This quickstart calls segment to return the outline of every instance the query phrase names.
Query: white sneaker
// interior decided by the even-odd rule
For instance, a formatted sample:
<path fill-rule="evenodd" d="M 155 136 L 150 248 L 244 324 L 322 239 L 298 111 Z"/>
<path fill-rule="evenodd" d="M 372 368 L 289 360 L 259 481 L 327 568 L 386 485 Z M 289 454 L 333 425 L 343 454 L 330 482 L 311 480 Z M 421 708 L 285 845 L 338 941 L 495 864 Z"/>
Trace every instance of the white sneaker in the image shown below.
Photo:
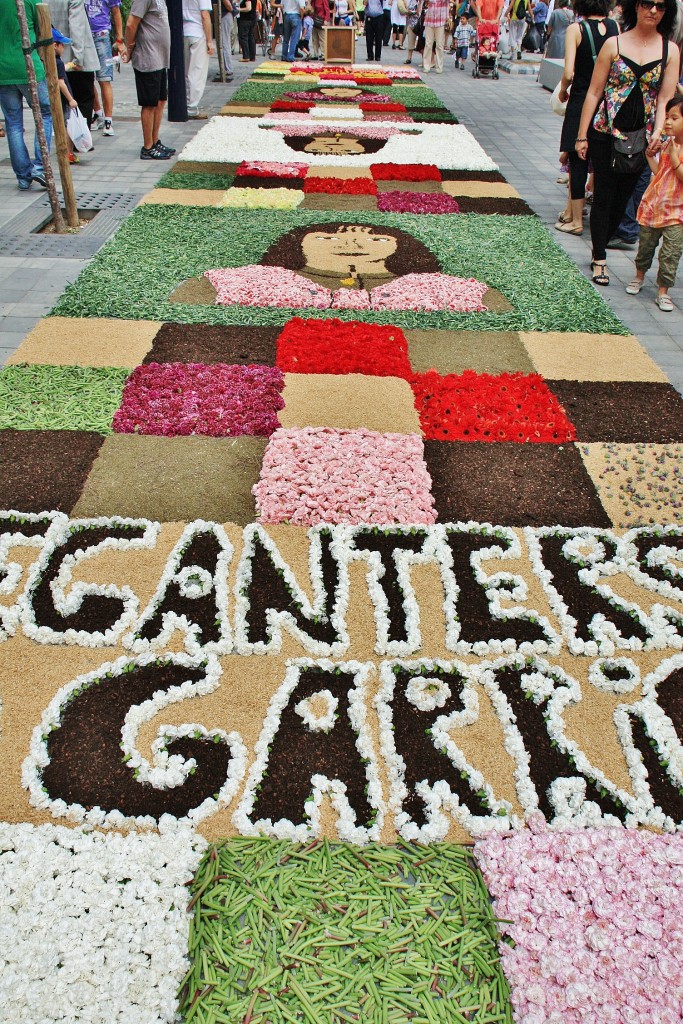
<path fill-rule="evenodd" d="M 91 132 L 96 131 L 102 128 L 104 123 L 104 119 L 102 115 L 102 118 L 98 112 L 93 117 L 91 125 Z"/>
<path fill-rule="evenodd" d="M 103 136 L 113 136 L 115 133 L 113 127 L 112 120 L 108 118 L 105 118 L 103 124 Z"/>

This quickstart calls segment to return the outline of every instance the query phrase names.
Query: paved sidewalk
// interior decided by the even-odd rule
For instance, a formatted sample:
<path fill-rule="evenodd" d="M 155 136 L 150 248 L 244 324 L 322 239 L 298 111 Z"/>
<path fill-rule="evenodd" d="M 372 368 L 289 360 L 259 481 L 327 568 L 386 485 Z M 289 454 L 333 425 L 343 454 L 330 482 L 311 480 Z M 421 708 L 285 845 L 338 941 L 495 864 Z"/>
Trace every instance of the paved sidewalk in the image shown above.
<path fill-rule="evenodd" d="M 549 109 L 549 94 L 538 85 L 533 75 L 502 75 L 498 82 L 489 78 L 473 79 L 469 71 L 455 71 L 450 57 L 443 75 L 432 74 L 425 80 L 470 129 L 512 183 L 550 228 L 565 200 L 565 190 L 555 183 L 559 173 L 557 158 L 561 122 Z M 141 139 L 132 70 L 125 66 L 115 80 L 115 138 L 95 137 L 95 152 L 82 157 L 82 163 L 72 169 L 76 191 L 140 196 L 150 189 L 171 164 L 139 161 Z M 66 284 L 76 278 L 86 260 L 82 258 L 3 255 L 0 249 L 0 363 L 4 361 L 38 319 L 47 313 Z M 661 313 L 654 304 L 654 274 L 640 297 L 626 296 L 624 286 L 632 277 L 632 253 L 609 252 L 612 285 L 600 293 L 679 388 L 683 391 L 683 270 L 671 295 L 678 308 L 671 314 Z M 19 193 L 9 162 L 6 140 L 0 140 L 0 240 L 6 236 L 11 218 L 44 202 L 44 193 L 35 187 L 28 193 Z M 253 65 L 235 62 L 235 79 L 228 85 L 211 83 L 217 64 L 212 60 L 203 106 L 207 114 L 216 112 L 253 69 Z M 590 237 L 587 227 L 582 238 L 553 233 L 557 241 L 588 276 Z M 179 149 L 201 128 L 201 122 L 163 125 L 163 141 Z M 395 65 L 405 60 L 405 51 L 384 50 L 383 61 Z M 365 47 L 357 49 L 361 61 Z"/>

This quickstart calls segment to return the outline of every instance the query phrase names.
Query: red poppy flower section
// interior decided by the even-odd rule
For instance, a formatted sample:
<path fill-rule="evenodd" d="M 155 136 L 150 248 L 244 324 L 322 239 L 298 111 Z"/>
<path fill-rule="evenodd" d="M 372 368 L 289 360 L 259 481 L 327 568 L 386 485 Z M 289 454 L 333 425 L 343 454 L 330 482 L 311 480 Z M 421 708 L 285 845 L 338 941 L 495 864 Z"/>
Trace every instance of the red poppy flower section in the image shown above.
<path fill-rule="evenodd" d="M 277 342 L 276 363 L 283 372 L 317 374 L 359 374 L 379 376 L 392 376 L 410 380 L 412 373 L 408 357 L 408 343 L 402 331 L 396 327 L 333 319 L 322 320 L 294 318 L 286 325 Z"/>

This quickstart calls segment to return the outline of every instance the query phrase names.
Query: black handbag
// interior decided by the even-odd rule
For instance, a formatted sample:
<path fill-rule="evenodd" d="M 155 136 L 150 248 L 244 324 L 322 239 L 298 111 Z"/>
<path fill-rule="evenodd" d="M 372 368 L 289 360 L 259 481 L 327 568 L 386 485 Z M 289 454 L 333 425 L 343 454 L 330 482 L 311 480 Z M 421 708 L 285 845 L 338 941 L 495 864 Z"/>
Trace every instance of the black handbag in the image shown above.
<path fill-rule="evenodd" d="M 319 28 L 323 28 L 326 23 L 324 18 L 315 16 L 313 18 L 313 23 L 314 27 Z"/>
<path fill-rule="evenodd" d="M 617 174 L 640 174 L 645 168 L 647 161 L 646 151 L 647 147 L 646 129 L 644 127 L 633 131 L 624 133 L 625 139 L 613 136 L 611 144 L 611 170 Z"/>

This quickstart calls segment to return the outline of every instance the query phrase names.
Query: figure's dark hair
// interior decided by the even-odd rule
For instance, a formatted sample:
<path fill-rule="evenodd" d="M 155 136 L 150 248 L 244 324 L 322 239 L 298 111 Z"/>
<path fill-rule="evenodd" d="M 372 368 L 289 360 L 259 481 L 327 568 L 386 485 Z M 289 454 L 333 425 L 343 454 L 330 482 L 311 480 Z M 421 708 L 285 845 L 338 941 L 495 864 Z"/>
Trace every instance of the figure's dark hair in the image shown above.
<path fill-rule="evenodd" d="M 278 266 L 295 271 L 302 270 L 306 265 L 301 241 L 307 234 L 318 231 L 329 233 L 353 227 L 366 227 L 377 233 L 394 237 L 399 241 L 396 252 L 386 259 L 386 267 L 389 272 L 396 275 L 403 275 L 411 273 L 440 273 L 441 268 L 436 258 L 426 245 L 403 230 L 376 224 L 360 224 L 336 221 L 325 223 L 318 223 L 297 227 L 280 236 L 268 249 L 261 260 L 263 266 Z"/>
<path fill-rule="evenodd" d="M 285 130 L 283 137 L 286 144 L 292 149 L 299 152 L 306 152 L 305 147 L 318 138 L 333 138 L 337 137 L 328 133 L 320 132 L 305 136 L 295 135 L 287 135 Z M 387 140 L 363 137 L 349 136 L 352 140 L 362 145 L 364 154 L 370 154 L 379 152 L 386 144 Z"/>
<path fill-rule="evenodd" d="M 574 0 L 573 7 L 574 12 L 577 16 L 586 18 L 589 17 L 606 17 L 609 13 L 611 4 L 610 0 Z"/>
<path fill-rule="evenodd" d="M 558 8 L 563 9 L 569 6 L 570 0 L 557 0 L 557 2 L 555 6 Z"/>
<path fill-rule="evenodd" d="M 677 19 L 677 5 L 676 0 L 665 0 L 667 5 L 666 10 L 657 27 L 660 34 L 670 39 Z M 634 28 L 637 22 L 637 12 L 638 0 L 622 0 L 622 10 L 623 12 L 621 22 L 624 31 L 628 31 Z"/>
<path fill-rule="evenodd" d="M 683 113 L 683 95 L 674 95 L 667 103 L 665 109 L 667 114 L 668 113 L 677 106 L 682 108 Z"/>

